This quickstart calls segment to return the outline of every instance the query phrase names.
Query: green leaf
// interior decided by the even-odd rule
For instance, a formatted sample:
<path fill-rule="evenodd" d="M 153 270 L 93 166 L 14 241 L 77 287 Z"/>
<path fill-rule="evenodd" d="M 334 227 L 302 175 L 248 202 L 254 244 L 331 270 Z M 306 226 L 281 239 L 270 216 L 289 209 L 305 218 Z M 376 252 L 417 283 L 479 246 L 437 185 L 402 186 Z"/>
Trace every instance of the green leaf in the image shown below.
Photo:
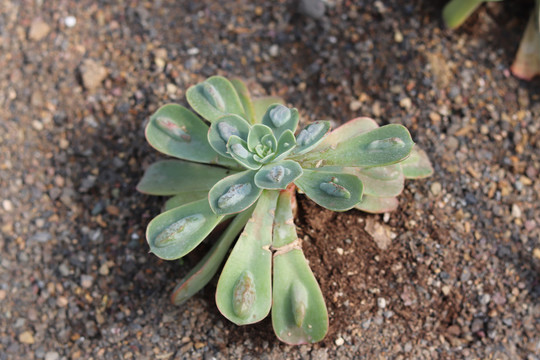
<path fill-rule="evenodd" d="M 273 240 L 272 247 L 275 251 L 274 256 L 273 297 L 272 320 L 275 333 L 284 342 L 295 345 L 312 342 L 316 342 L 324 338 L 328 328 L 328 318 L 323 296 L 301 250 L 293 219 L 292 203 L 294 198 L 294 191 L 286 190 L 280 192 L 276 209 L 273 230 Z"/>
<path fill-rule="evenodd" d="M 247 142 L 236 136 L 232 135 L 229 139 L 227 146 L 227 150 L 230 155 L 241 165 L 246 168 L 252 170 L 256 170 L 261 167 L 261 163 L 260 163 L 254 159 L 254 155 L 249 151 L 248 147 Z"/>
<path fill-rule="evenodd" d="M 225 78 L 220 76 L 214 76 L 209 78 L 205 81 L 196 85 L 192 86 L 187 90 L 186 95 L 187 100 L 193 109 L 209 122 L 213 122 L 226 115 L 233 114 L 239 115 L 240 117 L 245 118 L 244 109 L 237 92 L 231 82 Z"/>
<path fill-rule="evenodd" d="M 208 140 L 213 149 L 222 156 L 231 158 L 231 156 L 228 152 L 227 147 L 227 143 L 231 136 L 236 136 L 243 140 L 247 140 L 248 135 L 250 128 L 250 126 L 246 120 L 236 115 L 227 115 L 211 123 L 210 130 L 208 133 Z"/>
<path fill-rule="evenodd" d="M 295 132 L 299 121 L 299 117 L 297 109 L 293 108 L 289 108 L 283 105 L 279 104 L 273 104 L 268 107 L 262 119 L 262 124 L 267 126 L 271 129 L 274 134 L 276 138 L 279 138 L 284 131 L 289 130 Z"/>
<path fill-rule="evenodd" d="M 399 195 L 403 191 L 405 178 L 401 169 L 400 163 L 386 166 L 367 168 L 344 168 L 343 172 L 349 173 L 357 176 L 362 181 L 364 194 L 380 197 L 391 197 Z"/>
<path fill-rule="evenodd" d="M 203 191 L 194 191 L 181 193 L 176 195 L 172 197 L 167 200 L 164 206 L 164 212 L 186 204 L 208 198 L 208 189 Z"/>
<path fill-rule="evenodd" d="M 255 122 L 255 109 L 251 99 L 251 97 L 246 85 L 242 80 L 236 78 L 231 80 L 231 82 L 237 92 L 238 95 L 244 109 L 244 112 L 249 123 L 254 124 Z"/>
<path fill-rule="evenodd" d="M 302 176 L 295 181 L 295 183 L 301 191 L 302 191 L 312 200 L 321 206 L 334 211 L 343 211 L 348 210 L 355 206 L 361 200 L 362 194 L 362 183 L 356 176 L 349 174 L 324 172 L 313 170 L 304 169 Z"/>
<path fill-rule="evenodd" d="M 253 104 L 255 113 L 255 123 L 262 123 L 263 116 L 264 116 L 269 106 L 274 104 L 278 104 L 285 105 L 285 103 L 283 99 L 279 97 L 273 96 L 267 96 L 263 97 L 257 98 L 253 100 Z"/>
<path fill-rule="evenodd" d="M 279 162 L 273 162 L 270 164 L 264 166 L 260 169 L 258 171 L 254 178 L 255 183 L 257 187 L 265 189 L 284 189 L 291 183 L 302 175 L 302 169 L 299 164 L 291 160 L 286 160 Z"/>
<path fill-rule="evenodd" d="M 396 210 L 399 204 L 397 197 L 378 197 L 367 195 L 363 195 L 362 201 L 355 206 L 356 209 L 366 212 L 376 214 L 390 212 Z"/>
<path fill-rule="evenodd" d="M 273 327 L 277 337 L 287 344 L 296 345 L 316 342 L 322 340 L 328 331 L 328 316 L 323 296 L 318 284 L 301 250 L 294 248 L 284 252 L 277 251 L 274 256 L 273 295 L 272 318 Z"/>
<path fill-rule="evenodd" d="M 233 171 L 224 168 L 188 162 L 180 160 L 163 160 L 154 163 L 148 167 L 137 186 L 137 190 L 145 194 L 158 195 L 173 195 L 188 192 L 209 190 L 216 183 L 221 179 L 233 173 Z"/>
<path fill-rule="evenodd" d="M 298 155 L 306 153 L 317 146 L 323 139 L 327 133 L 330 128 L 330 121 L 316 121 L 306 126 L 306 128 L 301 131 L 296 138 L 297 147 L 294 150 L 294 155 L 299 154 Z"/>
<path fill-rule="evenodd" d="M 252 216 L 233 249 L 224 267 L 217 286 L 216 295 L 216 302 L 219 310 L 226 318 L 238 325 L 244 325 L 260 321 L 269 313 L 272 301 L 271 288 L 271 261 L 272 255 L 269 248 L 272 240 L 272 228 L 278 193 L 277 191 L 264 191 L 259 200 Z"/>
<path fill-rule="evenodd" d="M 391 124 L 358 135 L 350 138 L 327 149 L 316 149 L 306 154 L 291 156 L 290 158 L 300 163 L 303 168 L 310 168 L 335 165 L 352 167 L 356 166 L 361 167 L 384 166 L 399 162 L 408 156 L 414 144 L 407 129 L 401 125 Z"/>
<path fill-rule="evenodd" d="M 209 198 L 210 206 L 213 212 L 218 215 L 224 215 L 241 212 L 249 207 L 258 199 L 261 194 L 262 190 L 256 186 L 254 179 L 255 171 L 244 171 L 225 178 L 214 185 L 209 193 Z"/>
<path fill-rule="evenodd" d="M 278 161 L 284 158 L 294 150 L 296 146 L 296 139 L 294 135 L 291 130 L 285 130 L 281 135 L 278 141 L 277 147 L 276 154 L 274 161 Z"/>
<path fill-rule="evenodd" d="M 275 151 L 277 148 L 277 141 L 272 132 L 270 128 L 262 124 L 255 124 L 250 129 L 247 141 L 248 147 L 250 151 L 255 152 L 257 146 L 260 145 L 265 146 Z M 265 141 L 267 142 L 263 142 L 263 138 Z"/>
<path fill-rule="evenodd" d="M 251 215 L 252 211 L 248 210 L 236 216 L 217 241 L 203 258 L 178 284 L 172 293 L 171 300 L 175 305 L 180 305 L 190 298 L 207 284 L 212 278 L 218 270 L 230 247 L 233 241 L 243 228 Z"/>
<path fill-rule="evenodd" d="M 416 179 L 428 177 L 433 174 L 433 169 L 431 165 L 430 161 L 427 155 L 424 150 L 420 149 L 416 144 L 412 150 L 409 157 L 400 163 L 404 176 L 409 179 Z"/>
<path fill-rule="evenodd" d="M 453 0 L 448 2 L 444 8 L 442 13 L 443 19 L 447 27 L 451 29 L 454 29 L 460 26 L 483 2 L 488 1 L 501 1 L 499 0 Z"/>
<path fill-rule="evenodd" d="M 182 257 L 194 249 L 214 228 L 219 222 L 223 216 L 214 214 L 210 208 L 207 198 L 199 201 L 187 204 L 173 209 L 163 213 L 154 218 L 148 225 L 146 233 L 147 240 L 150 246 L 150 251 L 162 259 L 171 260 L 177 259 Z"/>
<path fill-rule="evenodd" d="M 351 138 L 361 134 L 375 129 L 379 127 L 377 123 L 373 119 L 365 117 L 360 117 L 349 121 L 330 132 L 316 147 L 315 151 L 320 151 L 334 146 Z"/>
<path fill-rule="evenodd" d="M 177 104 L 169 104 L 163 106 L 152 115 L 145 131 L 147 140 L 151 146 L 162 153 L 178 158 L 197 162 L 229 165 L 231 162 L 219 156 L 212 148 L 207 140 L 208 126 L 191 111 Z"/>

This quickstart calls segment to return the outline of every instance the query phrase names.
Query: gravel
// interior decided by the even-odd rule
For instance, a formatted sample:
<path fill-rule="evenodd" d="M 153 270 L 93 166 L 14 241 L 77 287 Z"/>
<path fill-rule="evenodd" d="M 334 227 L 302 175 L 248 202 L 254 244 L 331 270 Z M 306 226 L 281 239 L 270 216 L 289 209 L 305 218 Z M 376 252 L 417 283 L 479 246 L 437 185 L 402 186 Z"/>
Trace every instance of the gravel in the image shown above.
<path fill-rule="evenodd" d="M 387 1 L 329 1 L 275 2 L 155 1 L 97 2 L 88 0 L 55 2 L 6 0 L 0 8 L 0 199 L 0 359 L 155 359 L 300 358 L 324 359 L 351 358 L 435 359 L 454 358 L 540 359 L 540 177 L 540 81 L 522 82 L 510 76 L 509 66 L 526 23 L 528 1 L 493 3 L 482 7 L 463 27 L 453 32 L 441 28 L 439 5 L 426 1 L 403 4 Z M 140 195 L 133 189 L 147 166 L 160 157 L 144 140 L 144 123 L 150 114 L 166 102 L 183 102 L 187 87 L 213 74 L 244 77 L 256 93 L 280 95 L 300 110 L 302 122 L 331 118 L 336 125 L 358 116 L 371 116 L 380 124 L 401 123 L 409 128 L 415 141 L 428 152 L 437 173 L 430 179 L 407 183 L 398 211 L 386 218 L 384 226 L 397 236 L 381 250 L 372 240 L 358 244 L 353 236 L 324 239 L 324 228 L 312 236 L 302 216 L 296 224 L 305 235 L 316 277 L 332 291 L 324 291 L 330 310 L 330 335 L 320 344 L 292 347 L 279 343 L 272 334 L 269 320 L 239 329 L 221 316 L 214 305 L 212 284 L 181 307 L 169 305 L 168 294 L 195 259 L 186 258 L 182 267 L 178 262 L 165 262 L 148 253 L 144 227 L 159 211 L 164 199 Z M 362 233 L 367 220 L 383 223 L 383 217 L 353 212 L 316 220 L 323 226 L 340 223 L 351 233 Z M 327 267 L 327 254 L 316 253 L 324 242 L 340 265 Z M 358 249 L 362 264 L 349 263 L 351 249 Z M 354 274 L 355 266 L 366 271 Z"/>

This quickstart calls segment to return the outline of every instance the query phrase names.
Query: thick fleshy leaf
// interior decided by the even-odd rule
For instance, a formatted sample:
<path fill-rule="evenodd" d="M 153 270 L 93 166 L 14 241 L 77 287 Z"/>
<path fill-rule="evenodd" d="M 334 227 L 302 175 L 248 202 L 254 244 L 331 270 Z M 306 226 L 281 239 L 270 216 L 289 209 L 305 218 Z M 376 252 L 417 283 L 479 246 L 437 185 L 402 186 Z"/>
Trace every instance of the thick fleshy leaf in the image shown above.
<path fill-rule="evenodd" d="M 264 166 L 256 173 L 254 180 L 257 187 L 265 189 L 284 189 L 297 178 L 302 175 L 302 169 L 299 164 L 291 160 L 283 160 L 285 161 L 275 162 Z"/>
<path fill-rule="evenodd" d="M 237 136 L 233 135 L 229 139 L 227 146 L 227 151 L 233 158 L 238 163 L 244 167 L 251 170 L 256 170 L 261 167 L 261 163 L 255 160 L 253 154 L 249 151 L 248 147 L 247 142 Z"/>
<path fill-rule="evenodd" d="M 297 147 L 293 150 L 295 154 L 303 154 L 309 151 L 314 148 L 322 141 L 324 137 L 327 133 L 330 128 L 330 121 L 316 121 L 306 126 L 306 127 L 300 132 L 296 138 Z"/>
<path fill-rule="evenodd" d="M 148 225 L 146 233 L 147 240 L 150 246 L 150 251 L 162 259 L 171 260 L 177 259 L 182 257 L 194 249 L 214 228 L 219 222 L 223 216 L 214 214 L 209 206 L 207 198 L 199 201 L 190 203 L 173 209 L 163 213 L 154 218 Z"/>
<path fill-rule="evenodd" d="M 433 169 L 430 161 L 425 151 L 421 149 L 416 145 L 415 145 L 412 150 L 409 157 L 403 161 L 398 164 L 402 167 L 402 171 L 405 177 L 411 179 L 416 179 L 428 177 L 433 174 Z"/>
<path fill-rule="evenodd" d="M 227 144 L 231 136 L 236 136 L 243 140 L 246 140 L 250 129 L 250 126 L 246 120 L 236 115 L 227 115 L 211 123 L 210 130 L 208 133 L 208 141 L 214 150 L 221 155 L 225 157 L 233 157 L 228 153 Z"/>
<path fill-rule="evenodd" d="M 351 209 L 361 200 L 362 194 L 362 183 L 359 178 L 351 174 L 336 173 L 324 172 L 313 170 L 304 169 L 302 176 L 295 181 L 295 183 L 301 191 L 302 191 L 312 200 L 321 206 L 334 211 L 343 211 Z"/>
<path fill-rule="evenodd" d="M 203 191 L 198 191 L 184 192 L 176 195 L 168 199 L 165 203 L 164 208 L 164 212 L 186 204 L 208 198 L 208 189 Z"/>
<path fill-rule="evenodd" d="M 532 80 L 535 76 L 540 75 L 540 1 L 537 0 L 535 9 L 534 10 L 530 17 L 519 47 L 514 61 L 511 67 L 511 71 L 515 76 L 525 80 Z"/>
<path fill-rule="evenodd" d="M 255 171 L 244 171 L 225 178 L 214 185 L 209 193 L 209 200 L 211 209 L 215 214 L 222 215 L 232 214 L 240 212 L 248 208 L 258 199 L 261 194 L 262 190 L 256 186 L 254 179 Z"/>
<path fill-rule="evenodd" d="M 367 195 L 363 195 L 362 201 L 355 206 L 356 209 L 366 212 L 371 213 L 377 214 L 382 213 L 391 212 L 397 209 L 399 202 L 396 197 L 378 197 Z"/>
<path fill-rule="evenodd" d="M 191 107 L 204 118 L 210 122 L 213 122 L 226 115 L 233 114 L 239 115 L 240 117 L 245 118 L 244 108 L 236 90 L 232 83 L 225 78 L 220 76 L 213 76 L 202 82 L 187 89 L 186 96 L 187 100 Z"/>
<path fill-rule="evenodd" d="M 262 123 L 263 117 L 267 110 L 270 105 L 277 104 L 286 105 L 283 99 L 279 97 L 273 96 L 265 96 L 267 97 L 262 97 L 254 99 L 253 103 L 255 114 L 255 123 Z"/>
<path fill-rule="evenodd" d="M 211 189 L 213 185 L 223 178 L 233 173 L 231 170 L 219 167 L 200 164 L 178 160 L 163 160 L 154 163 L 148 167 L 137 186 L 137 190 L 145 194 L 158 195 L 173 195 L 186 192 L 201 191 Z"/>
<path fill-rule="evenodd" d="M 315 151 L 319 151 L 324 149 L 329 148 L 355 136 L 375 129 L 379 127 L 379 126 L 373 119 L 365 117 L 360 117 L 351 120 L 340 126 L 332 131 L 326 136 L 323 139 L 317 146 Z"/>
<path fill-rule="evenodd" d="M 285 130 L 281 135 L 278 141 L 276 153 L 275 161 L 281 160 L 291 153 L 296 147 L 296 139 L 294 135 L 291 130 Z"/>
<path fill-rule="evenodd" d="M 231 82 L 237 92 L 238 95 L 244 109 L 244 113 L 247 119 L 250 124 L 255 124 L 255 109 L 248 89 L 246 85 L 242 80 L 236 78 L 231 80 Z"/>
<path fill-rule="evenodd" d="M 391 124 L 361 134 L 346 140 L 326 149 L 316 149 L 302 155 L 291 156 L 291 159 L 297 161 L 304 168 L 312 168 L 324 166 L 334 166 L 332 165 L 353 167 L 354 166 L 361 167 L 384 166 L 399 162 L 408 156 L 414 144 L 407 129 L 401 125 Z"/>
<path fill-rule="evenodd" d="M 328 329 L 328 316 L 323 296 L 318 284 L 301 250 L 296 248 L 283 252 L 277 251 L 274 256 L 272 321 L 274 330 L 278 338 L 286 343 L 294 345 L 317 342 L 323 339 Z"/>
<path fill-rule="evenodd" d="M 284 342 L 295 345 L 322 340 L 326 333 L 328 328 L 328 318 L 323 296 L 317 283 L 300 248 L 300 241 L 297 236 L 293 218 L 292 204 L 294 200 L 294 189 L 290 188 L 280 192 L 276 209 L 274 222 L 272 247 L 274 251 L 273 299 L 272 320 L 275 333 Z"/>
<path fill-rule="evenodd" d="M 230 247 L 233 241 L 243 228 L 251 215 L 252 211 L 247 210 L 236 216 L 209 251 L 203 258 L 178 284 L 172 293 L 171 300 L 175 305 L 180 305 L 204 287 L 212 278 L 218 270 Z"/>
<path fill-rule="evenodd" d="M 232 322 L 239 325 L 244 325 L 260 321 L 269 313 L 272 301 L 271 288 L 271 265 L 272 255 L 270 249 L 272 238 L 272 229 L 278 193 L 277 191 L 264 191 L 259 200 L 251 217 L 233 249 L 225 265 L 220 277 L 216 291 L 216 303 L 221 313 Z"/>
<path fill-rule="evenodd" d="M 169 104 L 163 106 L 152 115 L 145 131 L 147 140 L 151 146 L 162 153 L 178 158 L 197 162 L 208 163 L 218 163 L 226 165 L 232 163 L 220 157 L 211 147 L 207 139 L 208 127 L 204 122 L 188 109 L 176 104 Z"/>
<path fill-rule="evenodd" d="M 284 105 L 278 104 L 273 104 L 268 107 L 266 112 L 263 116 L 262 123 L 270 128 L 273 132 L 276 138 L 279 138 L 284 131 L 289 130 L 295 132 L 299 121 L 299 117 L 297 109 L 293 108 L 289 108 Z"/>
<path fill-rule="evenodd" d="M 443 10 L 442 16 L 445 23 L 448 28 L 453 29 L 458 27 L 485 1 L 481 0 L 452 0 L 446 4 Z"/>
<path fill-rule="evenodd" d="M 270 149 L 277 150 L 277 141 L 272 132 L 270 128 L 262 124 L 256 124 L 250 129 L 247 141 L 249 150 L 255 152 L 257 146 L 261 145 Z"/>
<path fill-rule="evenodd" d="M 362 181 L 364 194 L 380 197 L 391 197 L 399 195 L 403 191 L 405 178 L 401 169 L 401 163 L 380 167 L 364 168 L 344 168 L 343 172 L 349 173 L 357 176 Z"/>

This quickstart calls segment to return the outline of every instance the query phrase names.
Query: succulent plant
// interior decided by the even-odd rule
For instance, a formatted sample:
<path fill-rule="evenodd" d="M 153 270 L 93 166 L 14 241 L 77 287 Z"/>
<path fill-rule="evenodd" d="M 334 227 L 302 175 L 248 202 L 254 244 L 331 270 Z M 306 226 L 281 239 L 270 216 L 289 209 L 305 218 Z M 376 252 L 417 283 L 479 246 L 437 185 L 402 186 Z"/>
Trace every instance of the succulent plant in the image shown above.
<path fill-rule="evenodd" d="M 535 76 L 540 75 L 540 0 L 536 0 L 535 6 L 533 9 L 511 68 L 513 75 L 524 80 L 532 80 Z M 443 10 L 442 16 L 447 27 L 454 29 L 458 27 L 484 2 L 494 2 L 503 0 L 452 0 L 446 4 Z"/>
<path fill-rule="evenodd" d="M 540 0 L 536 0 L 536 3 L 530 17 L 524 33 L 517 53 L 511 68 L 512 73 L 517 77 L 526 80 L 532 80 L 535 76 L 540 75 Z"/>
<path fill-rule="evenodd" d="M 284 105 L 280 99 L 269 97 L 252 100 L 243 81 L 214 76 L 188 89 L 187 99 L 192 108 L 207 121 L 208 125 L 191 111 L 177 104 L 164 105 L 152 115 L 146 127 L 146 139 L 158 151 L 175 158 L 152 163 L 137 186 L 139 191 L 152 195 L 173 196 L 165 203 L 165 211 L 150 222 L 146 233 L 151 252 L 163 259 L 171 260 L 182 258 L 200 244 L 220 222 L 227 226 L 207 254 L 173 290 L 172 303 L 181 304 L 207 284 L 216 273 L 236 238 L 240 234 L 224 266 L 217 285 L 216 302 L 221 313 L 237 325 L 256 323 L 266 317 L 270 311 L 275 332 L 279 339 L 292 345 L 322 340 L 328 330 L 328 317 L 323 295 L 302 251 L 302 243 L 297 235 L 293 217 L 296 206 L 296 188 L 322 207 L 337 211 L 344 211 L 354 208 L 375 213 L 394 210 L 398 204 L 396 197 L 403 189 L 404 178 L 424 178 L 433 172 L 425 153 L 414 144 L 406 127 L 394 124 L 380 127 L 370 118 L 357 118 L 329 133 L 329 121 L 316 121 L 309 124 L 295 135 L 299 121 L 299 111 Z"/>

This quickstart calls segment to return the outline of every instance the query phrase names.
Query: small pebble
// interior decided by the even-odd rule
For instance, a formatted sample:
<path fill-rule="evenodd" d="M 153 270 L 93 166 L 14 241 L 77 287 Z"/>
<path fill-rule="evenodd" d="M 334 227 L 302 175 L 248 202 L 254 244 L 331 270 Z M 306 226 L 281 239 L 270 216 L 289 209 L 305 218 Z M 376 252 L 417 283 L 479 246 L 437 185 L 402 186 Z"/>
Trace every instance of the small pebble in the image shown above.
<path fill-rule="evenodd" d="M 2 205 L 5 211 L 10 212 L 13 210 L 13 205 L 11 201 L 7 199 L 5 199 L 2 201 Z"/>
<path fill-rule="evenodd" d="M 401 99 L 399 103 L 400 106 L 405 109 L 410 109 L 412 105 L 412 100 L 410 98 L 406 97 L 406 98 Z"/>
<path fill-rule="evenodd" d="M 377 303 L 378 307 L 382 309 L 386 308 L 387 304 L 386 299 L 382 297 L 381 297 L 377 299 Z"/>
<path fill-rule="evenodd" d="M 511 213 L 513 218 L 521 218 L 522 214 L 520 207 L 516 204 L 513 204 L 512 207 Z"/>
<path fill-rule="evenodd" d="M 404 42 L 403 41 L 403 35 L 398 29 L 394 34 L 394 41 L 398 43 Z"/>
<path fill-rule="evenodd" d="M 47 36 L 50 30 L 50 26 L 43 20 L 39 18 L 32 21 L 32 22 L 28 35 L 29 39 L 31 40 L 38 41 L 42 39 Z"/>
<path fill-rule="evenodd" d="M 77 21 L 77 20 L 73 15 L 72 17 L 71 15 L 64 18 L 64 23 L 68 28 L 72 28 L 76 25 Z"/>
<path fill-rule="evenodd" d="M 350 110 L 352 111 L 356 111 L 360 109 L 362 105 L 362 103 L 361 102 L 357 100 L 353 100 L 349 105 Z"/>
<path fill-rule="evenodd" d="M 84 288 L 90 288 L 92 285 L 94 280 L 92 276 L 88 275 L 81 275 L 81 286 Z"/>
<path fill-rule="evenodd" d="M 342 346 L 344 343 L 344 339 L 342 337 L 338 337 L 335 341 L 335 344 L 338 346 Z"/>
<path fill-rule="evenodd" d="M 277 57 L 279 54 L 279 46 L 275 44 L 271 46 L 270 47 L 269 52 L 270 56 L 275 57 Z"/>
<path fill-rule="evenodd" d="M 52 351 L 51 352 L 47 352 L 45 355 L 45 360 L 58 360 L 60 358 L 60 354 L 59 356 L 58 352 Z"/>
<path fill-rule="evenodd" d="M 435 196 L 439 195 L 441 193 L 442 187 L 440 183 L 438 182 L 433 182 L 430 187 L 430 189 L 431 193 Z"/>
<path fill-rule="evenodd" d="M 33 334 L 29 331 L 25 331 L 18 335 L 19 342 L 23 343 L 24 344 L 34 344 L 35 341 L 34 338 Z"/>
<path fill-rule="evenodd" d="M 336 250 L 339 255 L 343 255 L 344 251 L 342 248 L 338 247 Z"/>

